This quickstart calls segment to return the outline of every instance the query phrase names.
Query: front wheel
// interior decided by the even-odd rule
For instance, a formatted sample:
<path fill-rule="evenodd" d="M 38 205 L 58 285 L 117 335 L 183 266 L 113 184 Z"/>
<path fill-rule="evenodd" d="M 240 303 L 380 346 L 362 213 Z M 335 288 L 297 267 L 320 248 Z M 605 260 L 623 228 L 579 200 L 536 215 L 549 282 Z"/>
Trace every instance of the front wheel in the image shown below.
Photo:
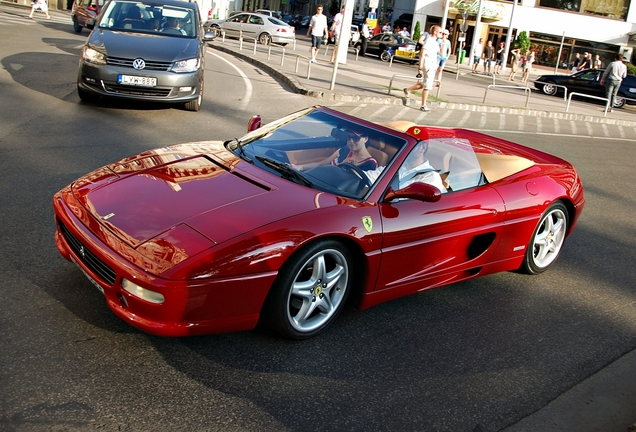
<path fill-rule="evenodd" d="M 525 254 L 523 263 L 520 269 L 523 272 L 529 274 L 537 274 L 543 272 L 549 268 L 552 263 L 556 260 L 564 243 L 568 227 L 568 212 L 566 207 L 560 202 L 556 202 L 547 209 L 542 216 L 539 223 L 532 236 Z"/>
<path fill-rule="evenodd" d="M 613 107 L 616 108 L 621 108 L 625 105 L 626 101 L 624 97 L 618 94 L 617 94 L 614 101 Z"/>
<path fill-rule="evenodd" d="M 99 96 L 82 89 L 82 88 L 78 87 L 77 89 L 79 98 L 84 102 L 89 103 L 93 103 L 99 100 Z"/>
<path fill-rule="evenodd" d="M 384 51 L 380 56 L 380 59 L 385 62 L 389 62 L 392 56 L 391 55 L 388 51 Z"/>
<path fill-rule="evenodd" d="M 551 82 L 547 82 L 549 83 L 544 84 L 542 88 L 543 93 L 547 95 L 555 95 L 557 92 L 557 87 Z"/>
<path fill-rule="evenodd" d="M 313 336 L 326 328 L 336 317 L 344 305 L 352 285 L 353 261 L 348 250 L 340 243 L 334 240 L 322 240 L 312 244 L 290 258 L 280 270 L 264 309 L 269 324 L 282 335 L 294 339 L 305 339 Z"/>

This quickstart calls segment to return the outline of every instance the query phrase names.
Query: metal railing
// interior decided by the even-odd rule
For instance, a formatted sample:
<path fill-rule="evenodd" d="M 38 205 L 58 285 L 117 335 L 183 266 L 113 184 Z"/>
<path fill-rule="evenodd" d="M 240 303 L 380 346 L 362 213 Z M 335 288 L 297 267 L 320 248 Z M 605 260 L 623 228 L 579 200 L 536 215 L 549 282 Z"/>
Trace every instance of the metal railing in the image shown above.
<path fill-rule="evenodd" d="M 391 78 L 389 84 L 387 94 L 390 95 L 392 90 L 393 81 L 397 78 L 404 78 L 409 80 L 409 81 L 414 79 L 419 81 L 423 80 L 421 78 L 417 78 L 410 75 L 394 74 Z M 435 87 L 437 87 L 437 92 L 436 97 L 439 98 L 442 86 L 440 80 L 434 80 L 433 82 L 439 84 Z"/>
<path fill-rule="evenodd" d="M 492 84 L 487 86 L 484 93 L 483 103 L 485 104 L 487 95 L 490 88 L 502 88 L 517 89 L 524 90 L 524 93 L 526 93 L 526 99 L 525 106 L 523 107 L 527 108 L 529 103 L 529 99 L 531 92 L 531 88 L 526 86 L 525 87 L 513 85 Z"/>
<path fill-rule="evenodd" d="M 572 92 L 569 96 L 567 102 L 566 108 L 566 112 L 568 112 L 570 106 L 571 100 L 574 95 L 599 100 L 603 100 L 607 103 L 606 104 L 604 112 L 604 116 L 606 116 L 610 106 L 610 101 L 608 98 L 589 95 L 587 94 Z"/>
<path fill-rule="evenodd" d="M 359 47 L 354 46 L 350 46 L 349 45 L 348 50 L 352 48 L 353 48 L 354 52 L 355 52 L 355 61 L 358 61 L 359 53 Z M 329 50 L 329 49 L 331 46 L 332 45 L 327 44 L 326 46 L 325 44 L 325 51 L 324 55 L 325 57 L 328 56 Z M 335 49 L 336 45 L 333 45 L 332 47 Z"/>

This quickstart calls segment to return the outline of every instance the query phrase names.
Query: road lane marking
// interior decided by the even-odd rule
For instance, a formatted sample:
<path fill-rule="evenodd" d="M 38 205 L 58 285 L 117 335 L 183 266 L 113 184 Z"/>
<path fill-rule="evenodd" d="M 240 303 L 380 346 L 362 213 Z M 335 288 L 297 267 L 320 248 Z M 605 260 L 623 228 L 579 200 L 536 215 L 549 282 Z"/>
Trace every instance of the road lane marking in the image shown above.
<path fill-rule="evenodd" d="M 519 131 L 523 131 L 524 129 L 524 116 L 518 116 L 518 129 Z"/>
<path fill-rule="evenodd" d="M 436 123 L 438 125 L 440 125 L 442 123 L 452 114 L 453 110 L 446 110 L 444 114 L 440 117 Z"/>
<path fill-rule="evenodd" d="M 603 131 L 606 137 L 610 137 L 610 135 L 607 125 L 603 123 L 604 124 L 601 124 Z"/>
<path fill-rule="evenodd" d="M 572 128 L 572 133 L 573 135 L 577 135 L 577 128 L 575 122 L 572 120 L 570 120 L 571 130 Z"/>
<path fill-rule="evenodd" d="M 540 117 L 536 117 L 537 123 L 537 128 L 536 132 L 539 133 L 543 132 L 542 131 L 542 121 Z"/>
<path fill-rule="evenodd" d="M 585 123 L 588 133 L 589 136 L 594 136 L 592 128 L 590 123 L 588 122 Z"/>
<path fill-rule="evenodd" d="M 244 81 L 246 89 L 244 96 L 239 105 L 239 110 L 246 110 L 251 100 L 253 89 L 252 85 L 250 80 L 244 72 L 232 63 L 224 58 L 209 50 L 207 50 L 207 54 L 208 53 L 216 57 L 225 62 L 230 66 L 235 69 Z"/>
<path fill-rule="evenodd" d="M 621 138 L 625 138 L 625 132 L 623 126 L 619 125 L 618 128 Z"/>
<path fill-rule="evenodd" d="M 554 123 L 554 130 L 556 134 L 558 134 L 560 129 L 560 127 L 558 119 L 555 118 L 553 119 Z"/>
<path fill-rule="evenodd" d="M 506 119 L 504 118 L 506 117 L 505 114 L 500 114 L 500 118 L 499 129 L 501 130 L 505 128 Z"/>
<path fill-rule="evenodd" d="M 482 128 L 485 127 L 487 120 L 487 114 L 482 112 L 481 117 L 478 128 Z"/>
<path fill-rule="evenodd" d="M 456 127 L 463 127 L 463 125 L 467 122 L 470 117 L 471 112 L 467 111 L 464 114 L 464 115 L 460 121 L 456 124 Z"/>

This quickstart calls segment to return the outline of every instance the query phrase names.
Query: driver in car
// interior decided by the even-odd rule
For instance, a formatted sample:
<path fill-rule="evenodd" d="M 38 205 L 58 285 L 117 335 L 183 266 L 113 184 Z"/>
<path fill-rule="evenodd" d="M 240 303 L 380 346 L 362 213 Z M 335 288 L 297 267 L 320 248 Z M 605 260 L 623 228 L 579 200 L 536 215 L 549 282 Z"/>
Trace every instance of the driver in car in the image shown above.
<path fill-rule="evenodd" d="M 305 171 L 319 166 L 331 164 L 336 166 L 345 163 L 353 164 L 362 170 L 375 170 L 378 166 L 378 162 L 371 155 L 367 149 L 366 145 L 369 137 L 364 133 L 348 129 L 342 131 L 345 135 L 347 140 L 347 145 L 338 150 L 328 157 L 319 162 L 297 165 L 292 165 L 292 167 L 300 171 Z"/>
<path fill-rule="evenodd" d="M 422 141 L 415 146 L 402 165 L 399 169 L 398 173 L 399 179 L 399 190 L 413 183 L 420 182 L 430 184 L 439 189 L 442 193 L 446 193 L 447 190 L 438 171 L 433 168 L 428 160 L 424 156 L 428 148 L 428 141 Z M 379 167 L 374 170 L 365 170 L 365 173 L 371 182 L 375 182 L 382 172 L 385 167 Z"/>

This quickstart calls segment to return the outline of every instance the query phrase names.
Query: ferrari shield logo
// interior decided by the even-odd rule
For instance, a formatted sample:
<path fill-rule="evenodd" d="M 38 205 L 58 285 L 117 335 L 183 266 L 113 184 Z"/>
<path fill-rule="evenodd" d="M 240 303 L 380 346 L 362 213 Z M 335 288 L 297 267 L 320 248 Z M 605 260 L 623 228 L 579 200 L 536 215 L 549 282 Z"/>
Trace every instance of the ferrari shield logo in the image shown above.
<path fill-rule="evenodd" d="M 370 216 L 366 216 L 362 217 L 362 222 L 365 229 L 369 234 L 372 231 L 373 227 L 373 222 Z"/>

